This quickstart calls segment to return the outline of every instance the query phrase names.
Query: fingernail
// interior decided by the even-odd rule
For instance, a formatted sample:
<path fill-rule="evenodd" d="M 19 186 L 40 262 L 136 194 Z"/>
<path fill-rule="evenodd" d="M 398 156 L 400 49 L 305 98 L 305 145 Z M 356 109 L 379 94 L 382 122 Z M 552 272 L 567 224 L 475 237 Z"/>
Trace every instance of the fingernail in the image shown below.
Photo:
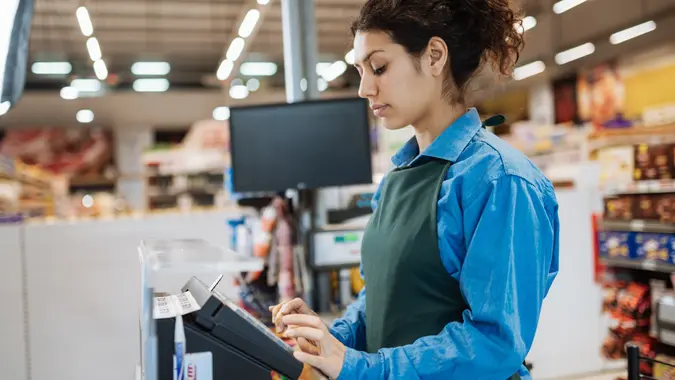
<path fill-rule="evenodd" d="M 286 313 L 287 312 L 288 304 L 286 304 L 281 308 L 281 312 L 283 313 Z"/>

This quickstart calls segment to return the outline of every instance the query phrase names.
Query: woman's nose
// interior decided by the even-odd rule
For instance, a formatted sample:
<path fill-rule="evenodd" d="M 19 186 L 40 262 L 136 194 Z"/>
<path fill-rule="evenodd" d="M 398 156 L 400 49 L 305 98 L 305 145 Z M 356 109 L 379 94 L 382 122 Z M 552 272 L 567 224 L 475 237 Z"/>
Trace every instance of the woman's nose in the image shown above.
<path fill-rule="evenodd" d="M 369 98 L 375 96 L 377 93 L 377 88 L 373 80 L 366 75 L 363 75 L 361 78 L 358 94 L 361 98 Z"/>

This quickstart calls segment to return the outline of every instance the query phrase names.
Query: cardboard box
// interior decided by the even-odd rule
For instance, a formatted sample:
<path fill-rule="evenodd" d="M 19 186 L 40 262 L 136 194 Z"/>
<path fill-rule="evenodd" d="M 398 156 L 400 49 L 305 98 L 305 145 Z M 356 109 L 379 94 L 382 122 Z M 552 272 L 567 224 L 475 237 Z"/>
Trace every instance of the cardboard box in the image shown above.
<path fill-rule="evenodd" d="M 634 212 L 637 208 L 635 202 L 636 198 L 632 195 L 622 195 L 618 196 L 606 197 L 604 200 L 604 218 L 610 220 L 630 220 L 635 219 Z"/>
<path fill-rule="evenodd" d="M 636 258 L 665 262 L 675 263 L 675 240 L 674 236 L 669 234 L 647 233 L 636 233 L 635 238 Z"/>
<path fill-rule="evenodd" d="M 636 252 L 634 248 L 634 233 L 630 232 L 602 231 L 598 233 L 599 248 L 600 256 L 606 258 L 631 258 L 631 252 Z"/>
<path fill-rule="evenodd" d="M 655 145 L 641 144 L 635 146 L 635 161 L 633 178 L 637 181 L 644 180 L 665 180 L 675 178 L 674 147 L 672 144 L 665 144 Z"/>

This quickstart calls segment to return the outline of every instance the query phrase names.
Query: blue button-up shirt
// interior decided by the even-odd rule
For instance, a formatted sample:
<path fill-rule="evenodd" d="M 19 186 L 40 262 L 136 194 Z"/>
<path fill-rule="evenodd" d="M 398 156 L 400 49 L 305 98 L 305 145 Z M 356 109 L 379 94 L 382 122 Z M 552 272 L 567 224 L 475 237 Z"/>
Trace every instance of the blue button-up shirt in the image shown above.
<path fill-rule="evenodd" d="M 463 295 L 470 308 L 463 313 L 463 322 L 450 322 L 438 335 L 422 337 L 410 345 L 383 349 L 371 354 L 365 352 L 365 288 L 354 303 L 348 307 L 344 317 L 335 322 L 330 332 L 348 348 L 339 379 L 485 379 L 506 380 L 517 371 L 523 379 L 532 379 L 522 364 L 533 342 L 543 301 L 558 271 L 559 232 L 558 207 L 552 184 L 523 154 L 483 128 L 477 110 L 471 109 L 452 124 L 421 155 L 415 138 L 411 139 L 392 159 L 397 167 L 412 164 L 422 156 L 434 157 L 452 162 L 438 197 L 437 218 L 438 243 L 443 264 L 450 275 L 458 281 Z M 377 207 L 382 183 L 373 199 L 373 207 Z"/>

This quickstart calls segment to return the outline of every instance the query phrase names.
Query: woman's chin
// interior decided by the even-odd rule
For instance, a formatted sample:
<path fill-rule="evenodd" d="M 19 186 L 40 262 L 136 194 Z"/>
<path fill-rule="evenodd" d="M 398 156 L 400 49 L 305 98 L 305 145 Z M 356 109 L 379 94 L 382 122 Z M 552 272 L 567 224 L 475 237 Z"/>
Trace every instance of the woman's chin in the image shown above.
<path fill-rule="evenodd" d="M 381 118 L 380 121 L 380 125 L 386 129 L 389 130 L 398 130 L 404 128 L 409 125 L 406 123 L 404 123 L 399 120 L 397 120 L 390 118 Z"/>

